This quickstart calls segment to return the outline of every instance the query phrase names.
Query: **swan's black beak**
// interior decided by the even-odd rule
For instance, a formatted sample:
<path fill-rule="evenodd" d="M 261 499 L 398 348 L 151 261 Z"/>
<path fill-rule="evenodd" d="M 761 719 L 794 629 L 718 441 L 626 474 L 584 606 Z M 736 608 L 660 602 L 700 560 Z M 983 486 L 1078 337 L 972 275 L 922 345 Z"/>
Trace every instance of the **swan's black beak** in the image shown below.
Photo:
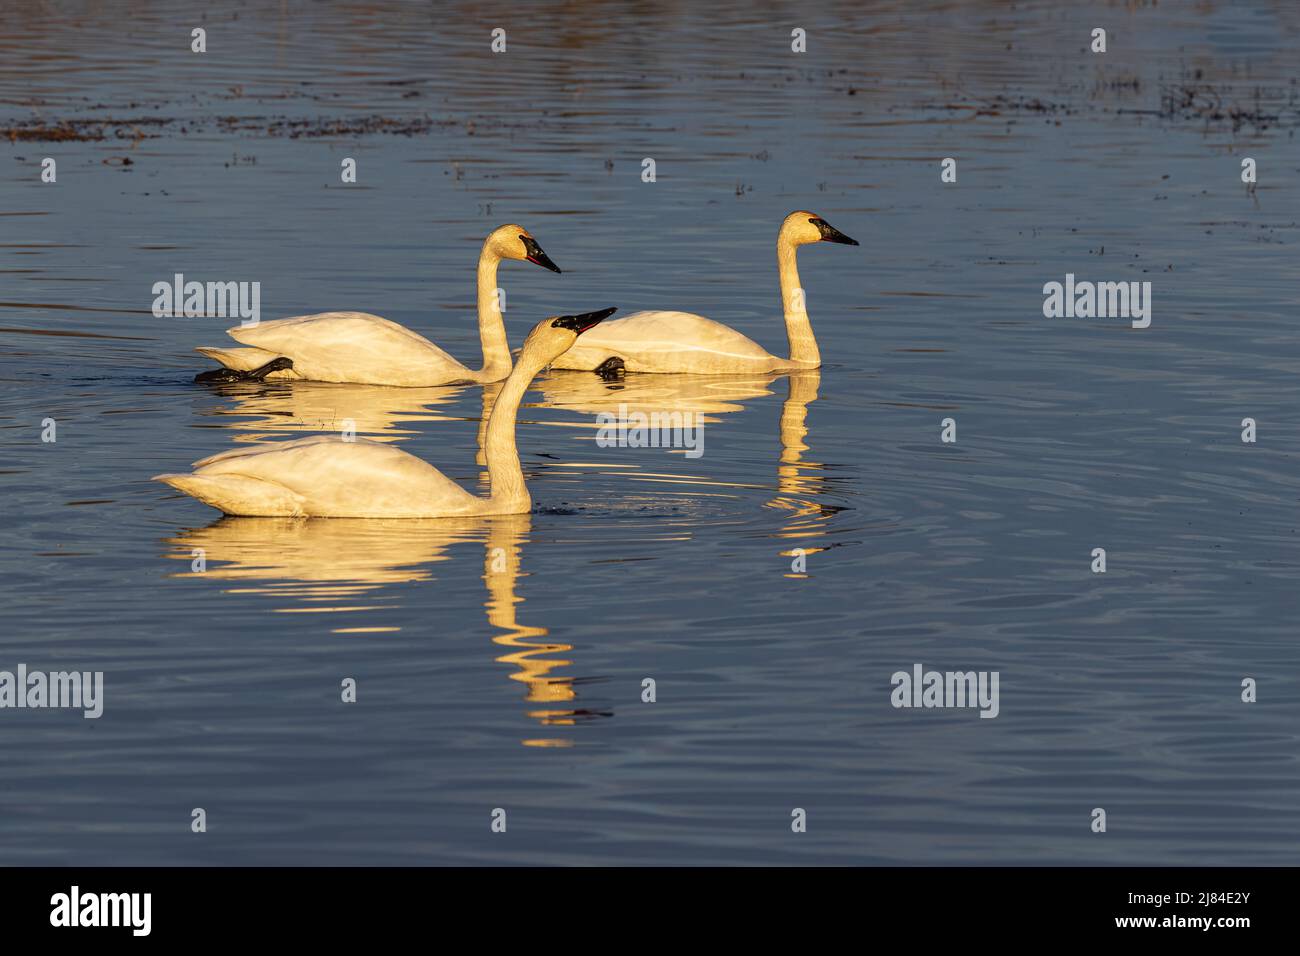
<path fill-rule="evenodd" d="M 568 329 L 579 335 L 593 327 L 618 310 L 615 308 L 608 308 L 599 311 L 576 315 L 555 317 L 551 323 L 553 327 Z"/>
<path fill-rule="evenodd" d="M 821 241 L 852 245 L 856 246 L 860 244 L 855 240 L 842 233 L 824 220 L 819 218 L 814 218 L 809 221 L 816 226 L 821 234 Z"/>
<path fill-rule="evenodd" d="M 521 235 L 520 238 L 525 247 L 527 260 L 557 273 L 561 273 L 561 269 L 551 260 L 536 241 L 530 237 Z"/>

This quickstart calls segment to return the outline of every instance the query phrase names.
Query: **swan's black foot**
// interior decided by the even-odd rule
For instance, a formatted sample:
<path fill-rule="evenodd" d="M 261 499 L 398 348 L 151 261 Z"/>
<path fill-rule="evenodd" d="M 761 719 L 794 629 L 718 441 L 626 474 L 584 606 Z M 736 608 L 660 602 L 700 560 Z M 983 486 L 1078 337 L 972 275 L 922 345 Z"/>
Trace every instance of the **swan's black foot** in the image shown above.
<path fill-rule="evenodd" d="M 281 370 L 293 368 L 293 361 L 286 357 L 278 357 L 253 370 L 245 372 L 227 368 L 223 368 L 200 373 L 194 379 L 195 383 L 206 384 L 226 384 L 244 382 L 262 382 L 270 373 Z"/>
<path fill-rule="evenodd" d="M 624 377 L 625 371 L 625 364 L 623 359 L 615 356 L 609 358 L 600 365 L 595 368 L 594 372 L 606 381 L 618 380 Z"/>

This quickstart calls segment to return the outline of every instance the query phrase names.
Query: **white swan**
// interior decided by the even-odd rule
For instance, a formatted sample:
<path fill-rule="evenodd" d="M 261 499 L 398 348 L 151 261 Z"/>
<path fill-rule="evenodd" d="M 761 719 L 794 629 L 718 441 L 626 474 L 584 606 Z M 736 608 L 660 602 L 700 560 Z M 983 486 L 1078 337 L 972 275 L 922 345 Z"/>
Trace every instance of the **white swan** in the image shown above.
<path fill-rule="evenodd" d="M 232 381 L 288 378 L 391 386 L 424 387 L 456 383 L 484 383 L 502 380 L 510 373 L 511 357 L 497 295 L 497 264 L 503 259 L 527 260 L 557 273 L 561 271 L 523 227 L 511 223 L 495 229 L 483 243 L 477 274 L 477 308 L 484 367 L 477 371 L 470 369 L 424 337 L 392 321 L 371 314 L 355 312 L 331 312 L 300 316 L 227 329 L 227 334 L 248 348 L 201 348 L 195 349 L 221 363 L 224 369 L 201 374 L 196 381 Z"/>
<path fill-rule="evenodd" d="M 779 372 L 820 367 L 821 360 L 806 309 L 796 264 L 796 248 L 801 245 L 822 241 L 859 245 L 812 212 L 796 210 L 785 219 L 777 237 L 777 251 L 781 291 L 790 358 L 774 356 L 746 336 L 725 325 L 696 314 L 671 311 L 641 311 L 607 323 L 554 363 L 556 369 L 596 370 L 606 374 L 620 371 L 666 373 L 750 373 Z"/>
<path fill-rule="evenodd" d="M 614 312 L 613 308 L 592 313 L 546 319 L 531 330 L 492 410 L 486 437 L 486 457 L 491 490 L 487 499 L 469 493 L 426 462 L 389 444 L 362 439 L 347 441 L 340 436 L 319 436 L 292 441 L 235 449 L 200 460 L 191 474 L 164 474 L 153 477 L 228 514 L 252 516 L 424 518 L 525 513 L 532 507 L 517 452 L 515 430 L 517 409 L 534 376 L 575 342 L 578 336 Z"/>

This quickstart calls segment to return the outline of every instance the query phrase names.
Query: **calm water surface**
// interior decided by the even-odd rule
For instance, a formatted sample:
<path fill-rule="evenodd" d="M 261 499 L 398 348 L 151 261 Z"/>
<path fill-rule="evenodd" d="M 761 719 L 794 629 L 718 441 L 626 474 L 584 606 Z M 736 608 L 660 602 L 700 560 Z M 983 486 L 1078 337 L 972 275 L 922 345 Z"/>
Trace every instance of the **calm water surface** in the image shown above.
<path fill-rule="evenodd" d="M 476 4 L 124 4 L 0 5 L 0 127 L 96 120 L 103 140 L 0 142 L 0 668 L 104 670 L 105 715 L 7 709 L 0 716 L 0 863 L 1295 863 L 1300 849 L 1300 655 L 1296 627 L 1300 346 L 1296 346 L 1299 14 L 1291 3 L 1105 4 L 792 4 L 709 12 L 694 4 Z M 203 280 L 260 281 L 264 318 L 331 309 L 372 310 L 418 330 L 473 364 L 473 269 L 481 237 L 501 222 L 522 222 L 565 272 L 503 264 L 512 343 L 543 316 L 606 307 L 692 309 L 733 325 L 775 352 L 784 348 L 773 243 L 782 216 L 811 208 L 863 244 L 804 248 L 799 263 L 826 366 L 802 376 L 630 379 L 612 386 L 573 372 L 543 375 L 527 396 L 518 434 L 535 512 L 497 520 L 430 522 L 231 519 L 147 479 L 235 445 L 332 431 L 348 418 L 482 490 L 482 388 L 393 389 L 302 383 L 200 387 L 190 381 L 230 321 L 153 318 L 151 285 L 178 272 Z M 893 709 L 889 676 L 914 665 L 1000 672 L 1001 715 Z M 1153 283 L 1152 327 L 1111 319 L 1044 319 L 1041 286 L 1065 277 Z M 596 446 L 596 414 L 619 406 L 704 414 L 704 453 Z M 1096 25 L 1108 27 L 1110 53 L 1086 51 Z M 958 184 L 939 183 L 939 159 L 958 158 Z M 788 51 L 792 25 L 809 30 L 807 55 Z M 1257 190 L 1239 181 L 1243 156 L 1258 161 Z M 508 53 L 490 54 L 489 29 L 508 29 Z M 208 28 L 208 54 L 188 51 L 195 25 Z M 339 183 L 342 158 L 358 160 L 358 184 Z M 808 810 L 808 833 L 790 833 L 791 808 Z M 1108 810 L 1108 833 L 1089 832 L 1092 808 Z M 489 832 L 494 807 L 508 810 L 508 834 Z M 1258 680 L 1258 704 L 1240 702 L 1242 678 Z M 58 160 L 57 184 L 39 182 L 44 156 Z M 357 679 L 358 703 L 339 702 L 342 678 Z M 208 811 L 208 833 L 189 832 L 193 807 Z M 1259 422 L 1256 445 L 1239 440 L 1244 416 Z M 1107 549 L 1108 573 L 1090 573 L 1094 547 Z M 657 160 L 657 183 L 641 182 L 642 158 Z M 938 440 L 946 417 L 957 420 L 957 443 Z"/>

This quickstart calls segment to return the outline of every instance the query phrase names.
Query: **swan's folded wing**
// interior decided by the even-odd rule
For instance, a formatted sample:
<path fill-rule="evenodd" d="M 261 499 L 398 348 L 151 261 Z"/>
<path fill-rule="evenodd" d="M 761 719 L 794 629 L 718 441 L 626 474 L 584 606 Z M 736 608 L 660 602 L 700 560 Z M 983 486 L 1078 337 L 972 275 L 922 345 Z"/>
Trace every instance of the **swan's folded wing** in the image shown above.
<path fill-rule="evenodd" d="M 232 475 L 274 483 L 301 499 L 306 514 L 347 516 L 419 514 L 431 502 L 475 502 L 475 498 L 428 463 L 387 443 L 365 439 L 345 440 L 337 436 L 316 436 L 309 438 L 227 454 L 215 456 L 199 466 L 195 474 L 204 477 Z"/>
<path fill-rule="evenodd" d="M 338 435 L 315 435 L 285 442 L 265 443 L 253 443 L 239 446 L 204 458 L 192 463 L 196 469 L 221 461 L 261 454 L 274 454 L 292 446 L 299 446 L 307 444 L 339 441 Z"/>
<path fill-rule="evenodd" d="M 672 311 L 643 311 L 610 321 L 604 322 L 584 334 L 577 346 L 605 346 L 619 344 L 649 352 L 672 352 L 687 349 L 703 350 L 755 358 L 766 357 L 769 353 L 751 339 L 728 326 L 697 314 Z"/>
<path fill-rule="evenodd" d="M 717 365 L 727 368 L 736 363 L 761 365 L 774 359 L 767 351 L 743 334 L 725 325 L 697 314 L 669 311 L 642 311 L 616 320 L 604 322 L 584 334 L 572 348 L 553 363 L 554 368 L 593 368 L 614 355 L 626 360 L 628 371 L 659 371 L 710 372 Z"/>
<path fill-rule="evenodd" d="M 422 382 L 433 384 L 438 371 L 451 372 L 467 369 L 450 355 L 424 337 L 394 322 L 371 314 L 352 312 L 334 312 L 288 318 L 228 329 L 228 334 L 239 343 L 291 358 L 300 377 L 322 381 L 370 382 L 378 384 L 414 384 Z"/>

